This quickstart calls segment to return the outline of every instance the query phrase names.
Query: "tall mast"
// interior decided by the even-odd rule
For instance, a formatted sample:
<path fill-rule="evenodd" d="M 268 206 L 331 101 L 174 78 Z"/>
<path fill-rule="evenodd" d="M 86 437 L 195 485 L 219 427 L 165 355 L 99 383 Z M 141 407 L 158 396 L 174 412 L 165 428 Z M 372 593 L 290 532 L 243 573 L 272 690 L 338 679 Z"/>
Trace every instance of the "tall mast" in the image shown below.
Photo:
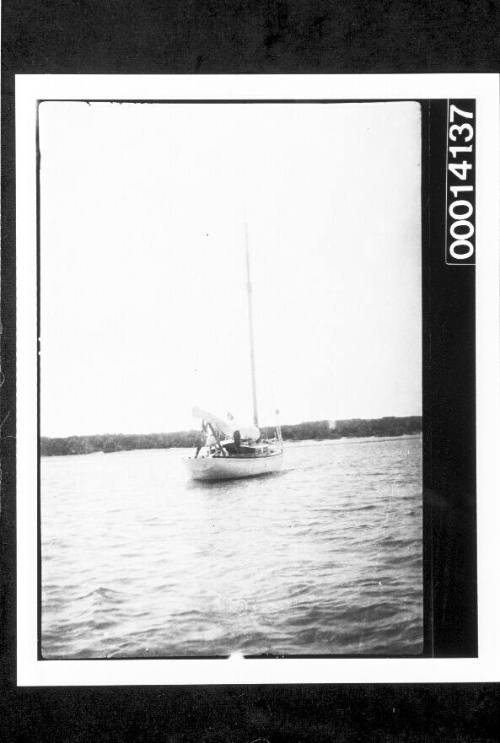
<path fill-rule="evenodd" d="M 253 422 L 258 428 L 257 394 L 256 389 L 255 358 L 254 345 L 253 321 L 252 300 L 252 290 L 250 270 L 250 262 L 248 240 L 248 231 L 246 221 L 245 223 L 245 234 L 246 256 L 247 282 L 248 317 L 249 321 L 250 356 L 251 366 L 252 391 L 253 409 Z"/>

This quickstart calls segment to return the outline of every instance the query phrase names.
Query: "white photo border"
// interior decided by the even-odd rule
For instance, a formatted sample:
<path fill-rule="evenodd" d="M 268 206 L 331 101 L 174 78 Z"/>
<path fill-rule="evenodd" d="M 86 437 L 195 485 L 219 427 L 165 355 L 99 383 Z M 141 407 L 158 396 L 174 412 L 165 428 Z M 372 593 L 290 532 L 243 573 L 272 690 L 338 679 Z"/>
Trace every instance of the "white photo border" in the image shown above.
<path fill-rule="evenodd" d="M 499 76 L 495 74 L 420 74 L 412 75 L 226 75 L 211 76 L 111 75 L 16 75 L 16 180 L 17 348 L 17 686 L 48 686 L 357 683 L 500 682 L 500 590 L 497 579 L 497 567 L 500 563 L 500 509 L 498 504 L 499 400 L 499 144 Z M 37 361 L 33 349 L 37 347 L 37 249 L 36 136 L 38 100 L 45 99 L 69 100 L 258 99 L 377 100 L 475 98 L 477 107 L 477 150 L 476 375 L 477 397 L 478 657 L 465 659 L 423 658 L 366 658 L 210 659 L 187 659 L 39 660 L 37 614 L 38 568 L 37 540 L 38 526 L 37 493 L 38 486 Z"/>

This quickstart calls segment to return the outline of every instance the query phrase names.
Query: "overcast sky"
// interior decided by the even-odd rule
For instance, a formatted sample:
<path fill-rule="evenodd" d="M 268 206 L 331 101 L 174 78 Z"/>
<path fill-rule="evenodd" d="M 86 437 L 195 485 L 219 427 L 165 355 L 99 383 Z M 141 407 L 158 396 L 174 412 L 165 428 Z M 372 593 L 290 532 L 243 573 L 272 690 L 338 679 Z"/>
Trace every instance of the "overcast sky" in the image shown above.
<path fill-rule="evenodd" d="M 248 419 L 252 416 L 245 286 L 244 226 L 247 222 L 253 275 L 258 395 L 261 422 L 272 421 L 277 406 L 284 424 L 308 420 L 421 414 L 420 109 L 417 103 L 355 104 L 128 104 L 45 102 L 40 108 L 41 182 L 41 430 L 47 436 L 112 432 L 147 433 L 198 427 L 190 413 L 194 405 Z"/>

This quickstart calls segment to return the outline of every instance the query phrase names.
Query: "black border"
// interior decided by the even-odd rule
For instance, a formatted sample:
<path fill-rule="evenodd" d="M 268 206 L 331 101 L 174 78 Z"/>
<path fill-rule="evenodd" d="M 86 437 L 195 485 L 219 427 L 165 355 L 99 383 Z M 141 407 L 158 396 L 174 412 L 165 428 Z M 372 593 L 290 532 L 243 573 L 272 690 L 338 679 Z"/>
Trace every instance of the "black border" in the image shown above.
<path fill-rule="evenodd" d="M 305 99 L 235 99 L 122 99 L 98 98 L 70 99 L 47 98 L 37 100 L 36 141 L 36 208 L 37 320 L 38 351 L 37 360 L 37 576 L 37 661 L 76 661 L 83 662 L 101 660 L 111 661 L 164 660 L 209 660 L 227 659 L 229 655 L 164 655 L 75 658 L 58 658 L 44 659 L 42 651 L 42 570 L 41 545 L 41 509 L 40 404 L 40 310 L 40 278 L 41 243 L 40 234 L 41 210 L 41 161 L 39 135 L 40 106 L 44 103 L 106 103 L 146 105 L 181 105 L 188 104 L 227 105 L 278 104 L 291 105 L 312 104 L 327 105 L 416 102 L 420 105 L 421 117 L 421 157 L 422 163 L 429 158 L 430 140 L 426 133 L 426 118 L 423 113 L 428 101 L 410 98 L 400 99 L 329 99 L 323 98 Z M 372 653 L 356 654 L 302 654 L 296 653 L 283 655 L 270 653 L 243 655 L 248 660 L 259 660 L 273 658 L 285 660 L 292 659 L 382 659 L 386 658 L 411 659 L 430 657 L 434 654 L 434 645 L 432 641 L 432 604 L 429 598 L 433 593 L 432 582 L 432 572 L 425 563 L 432 532 L 424 530 L 425 518 L 424 496 L 422 491 L 423 550 L 423 602 L 422 609 L 423 615 L 422 636 L 423 650 L 421 654 L 376 654 Z M 421 199 L 422 246 L 421 251 L 422 277 L 424 273 L 424 258 L 429 241 L 427 229 L 430 204 Z M 424 296 L 427 287 L 423 279 L 421 283 L 423 328 L 425 326 Z M 422 166 L 421 177 L 421 193 L 423 198 L 426 185 L 426 170 Z M 468 648 L 458 648 L 457 657 L 465 657 L 470 652 Z M 424 459 L 426 429 L 424 417 L 422 449 L 422 458 Z M 422 377 L 426 359 L 426 350 L 423 346 Z M 422 467 L 425 473 L 426 465 L 425 460 Z M 422 472 L 422 489 L 425 480 Z"/>
<path fill-rule="evenodd" d="M 447 265 L 443 249 L 446 237 L 446 174 L 448 101 L 430 100 L 426 118 L 427 142 L 430 157 L 424 161 L 428 223 L 428 241 L 424 240 L 423 380 L 424 528 L 427 540 L 424 544 L 424 569 L 427 606 L 432 623 L 426 625 L 428 649 L 434 657 L 476 657 L 478 649 L 477 630 L 477 590 L 475 372 L 475 265 Z"/>
<path fill-rule="evenodd" d="M 0 727 L 7 741 L 65 742 L 166 740 L 247 743 L 260 735 L 271 743 L 285 740 L 320 743 L 327 740 L 419 741 L 423 739 L 496 740 L 500 723 L 500 684 L 461 684 L 459 672 L 455 684 L 346 685 L 173 688 L 63 688 L 15 689 L 15 658 L 16 629 L 15 496 L 15 266 L 14 73 L 160 74 L 442 73 L 499 72 L 500 46 L 495 2 L 439 0 L 431 4 L 415 4 L 399 0 L 301 2 L 294 0 L 263 3 L 259 9 L 238 0 L 233 7 L 220 0 L 197 5 L 171 0 L 163 5 L 153 0 L 111 2 L 67 0 L 3 0 L 2 9 L 2 295 L 1 379 L 2 507 L 0 517 L 1 600 L 0 605 Z"/>

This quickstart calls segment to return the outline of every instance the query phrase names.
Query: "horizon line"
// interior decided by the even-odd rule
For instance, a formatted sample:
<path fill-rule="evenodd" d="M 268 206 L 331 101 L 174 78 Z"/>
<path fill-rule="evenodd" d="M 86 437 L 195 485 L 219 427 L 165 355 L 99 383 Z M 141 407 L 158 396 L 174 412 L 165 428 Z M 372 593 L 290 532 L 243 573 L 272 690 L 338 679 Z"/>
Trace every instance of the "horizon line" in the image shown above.
<path fill-rule="evenodd" d="M 89 433 L 69 434 L 59 435 L 40 433 L 39 439 L 57 439 L 76 438 L 98 436 L 154 436 L 170 434 L 177 434 L 199 432 L 199 427 L 195 428 L 189 428 L 170 430 L 154 431 L 150 431 L 139 433 L 136 431 L 129 432 L 109 431 L 98 433 Z M 378 421 L 392 419 L 422 418 L 422 413 L 417 414 L 399 415 L 387 415 L 369 418 L 358 417 L 346 418 L 322 418 L 311 420 L 305 420 L 295 423 L 278 423 L 282 428 L 286 426 L 297 426 L 322 423 L 336 424 L 341 422 L 364 421 Z M 276 428 L 276 423 L 259 425 L 259 428 Z"/>

